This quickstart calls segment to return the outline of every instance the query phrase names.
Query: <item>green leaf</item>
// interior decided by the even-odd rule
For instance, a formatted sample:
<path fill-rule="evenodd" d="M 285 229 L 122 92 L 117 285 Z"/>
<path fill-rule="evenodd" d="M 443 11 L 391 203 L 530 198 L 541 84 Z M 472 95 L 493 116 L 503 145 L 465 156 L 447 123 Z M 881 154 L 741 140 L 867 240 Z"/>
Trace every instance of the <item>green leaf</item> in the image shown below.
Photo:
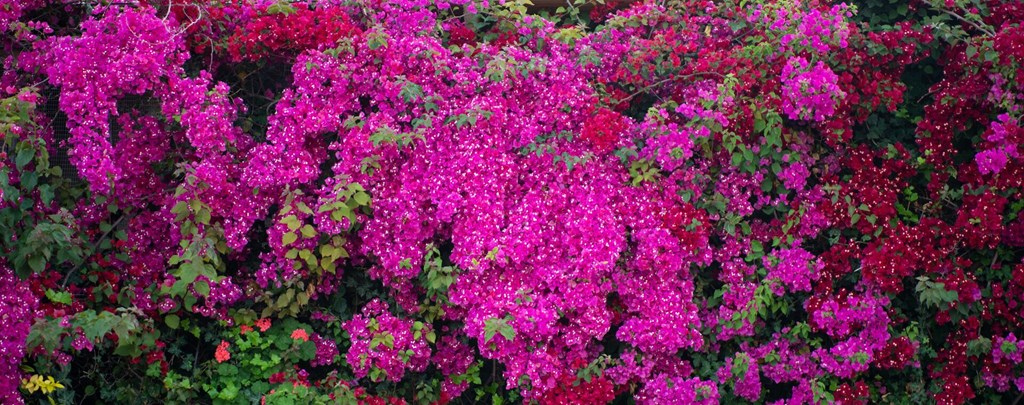
<path fill-rule="evenodd" d="M 196 214 L 196 221 L 201 224 L 209 225 L 211 220 L 211 214 L 209 210 L 205 209 L 200 209 Z"/>
<path fill-rule="evenodd" d="M 506 340 L 511 341 L 513 340 L 516 334 L 515 330 L 511 325 L 505 324 L 498 330 L 499 332 Z"/>
<path fill-rule="evenodd" d="M 282 237 L 282 241 L 283 245 L 289 245 L 295 242 L 298 238 L 298 237 L 295 233 L 289 232 L 288 233 L 284 233 Z"/>
<path fill-rule="evenodd" d="M 944 307 L 948 304 L 958 301 L 958 293 L 954 290 L 946 290 L 944 283 L 936 282 L 931 281 L 927 276 L 918 277 L 918 284 L 915 290 L 920 293 L 919 297 L 921 302 L 928 306 L 940 308 Z"/>
<path fill-rule="evenodd" d="M 90 341 L 102 337 L 111 331 L 115 324 L 121 319 L 110 312 L 104 311 L 97 314 L 95 310 L 86 310 L 75 315 L 74 325 L 82 328 L 85 335 Z"/>
<path fill-rule="evenodd" d="M 301 227 L 301 231 L 302 235 L 306 238 L 313 238 L 317 233 L 315 229 L 314 229 L 311 225 L 307 224 Z"/>
<path fill-rule="evenodd" d="M 180 296 L 184 295 L 187 290 L 188 283 L 183 280 L 177 280 L 167 291 L 169 295 L 176 296 Z"/>
<path fill-rule="evenodd" d="M 277 2 L 267 8 L 267 14 L 281 14 L 288 15 L 296 13 L 296 8 L 292 6 L 287 3 L 281 2 Z"/>
<path fill-rule="evenodd" d="M 367 43 L 370 50 L 375 50 L 379 48 L 383 47 L 387 45 L 387 36 L 380 32 L 374 32 L 367 35 L 368 41 Z"/>
<path fill-rule="evenodd" d="M 766 123 L 761 119 L 759 118 L 755 118 L 754 124 L 754 128 L 753 129 L 755 133 L 759 133 L 763 132 L 766 127 Z"/>
<path fill-rule="evenodd" d="M 484 344 L 490 341 L 496 333 L 500 333 L 506 340 L 511 341 L 514 339 L 516 333 L 513 327 L 508 324 L 508 318 L 493 318 L 485 321 L 485 339 Z"/>
<path fill-rule="evenodd" d="M 353 199 L 360 205 L 367 205 L 370 201 L 370 196 L 366 193 L 361 191 L 359 192 L 358 192 L 353 195 Z"/>
<path fill-rule="evenodd" d="M 24 171 L 21 176 L 21 186 L 23 190 L 30 191 L 35 189 L 38 184 L 38 174 L 34 171 Z"/>
<path fill-rule="evenodd" d="M 40 198 L 43 204 L 46 205 L 50 204 L 53 200 L 55 196 L 52 188 L 49 184 L 44 184 L 39 187 Z"/>
<path fill-rule="evenodd" d="M 295 295 L 295 290 L 290 289 L 285 291 L 286 292 L 277 298 L 275 305 L 278 308 L 284 308 L 288 306 L 292 301 Z"/>
<path fill-rule="evenodd" d="M 203 269 L 204 265 L 201 261 L 192 261 L 182 265 L 180 268 L 180 278 L 186 285 L 190 284 L 195 281 L 198 276 L 203 273 Z"/>
<path fill-rule="evenodd" d="M 188 213 L 188 203 L 184 201 L 179 201 L 171 208 L 171 213 L 176 214 L 176 222 L 183 220 Z"/>
<path fill-rule="evenodd" d="M 20 150 L 17 154 L 15 159 L 16 167 L 20 170 L 31 161 L 35 154 L 35 149 L 29 147 Z"/>
<path fill-rule="evenodd" d="M 48 288 L 45 292 L 46 297 L 52 302 L 67 305 L 72 305 L 72 297 L 69 291 L 65 291 L 59 292 L 49 289 Z"/>
<path fill-rule="evenodd" d="M 967 345 L 967 356 L 977 356 L 986 355 L 990 353 L 992 349 L 992 343 L 990 339 L 983 337 L 979 337 L 979 338 L 969 341 Z"/>
<path fill-rule="evenodd" d="M 280 221 L 288 227 L 289 231 L 294 231 L 300 227 L 301 223 L 295 215 L 289 215 L 284 218 Z"/>
<path fill-rule="evenodd" d="M 30 268 L 31 268 L 33 272 L 38 273 L 42 272 L 45 268 L 45 259 L 42 255 L 32 256 L 32 257 L 28 258 L 28 264 Z"/>
<path fill-rule="evenodd" d="M 210 293 L 210 287 L 207 281 L 200 281 L 195 283 L 194 283 L 193 287 L 198 294 L 204 297 L 208 297 Z"/>
<path fill-rule="evenodd" d="M 180 326 L 180 317 L 171 313 L 164 318 L 166 325 L 172 329 L 178 329 Z"/>

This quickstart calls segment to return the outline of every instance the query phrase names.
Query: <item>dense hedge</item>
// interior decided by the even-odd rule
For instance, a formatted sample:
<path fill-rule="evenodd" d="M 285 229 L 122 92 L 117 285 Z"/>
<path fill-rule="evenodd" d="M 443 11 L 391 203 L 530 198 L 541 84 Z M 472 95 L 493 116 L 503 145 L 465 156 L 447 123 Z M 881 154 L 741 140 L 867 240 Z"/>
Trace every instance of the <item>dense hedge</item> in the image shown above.
<path fill-rule="evenodd" d="M 573 0 L 554 10 L 533 8 L 527 0 L 334 0 L 303 2 L 256 0 L 71 1 L 0 0 L 0 33 L 4 66 L 0 81 L 0 403 L 536 403 L 999 403 L 1020 401 L 1024 387 L 1024 306 L 1024 128 L 1024 3 L 998 0 L 867 0 L 851 5 L 812 0 L 594 2 Z"/>

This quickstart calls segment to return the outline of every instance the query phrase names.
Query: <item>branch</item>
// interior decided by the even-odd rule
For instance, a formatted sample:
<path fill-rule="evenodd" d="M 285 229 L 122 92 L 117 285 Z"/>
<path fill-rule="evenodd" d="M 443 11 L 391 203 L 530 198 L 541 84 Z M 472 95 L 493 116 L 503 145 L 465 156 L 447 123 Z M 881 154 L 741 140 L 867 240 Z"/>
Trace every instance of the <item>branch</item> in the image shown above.
<path fill-rule="evenodd" d="M 963 22 L 968 24 L 977 29 L 985 34 L 989 37 L 993 37 L 996 35 L 995 32 L 988 28 L 980 25 L 976 22 L 970 20 L 950 10 L 940 6 L 930 1 L 926 2 L 933 8 L 951 16 Z"/>
<path fill-rule="evenodd" d="M 571 15 L 572 15 L 579 25 L 585 27 L 586 25 L 579 16 L 579 12 L 574 5 L 572 0 L 566 0 L 566 4 L 569 6 L 570 14 Z"/>
<path fill-rule="evenodd" d="M 123 215 L 111 225 L 110 229 L 106 232 L 93 244 L 88 253 L 83 256 L 83 261 L 71 271 L 65 274 L 64 280 L 61 285 L 61 289 L 65 289 L 72 273 L 77 273 L 88 261 L 89 257 L 93 255 L 99 246 L 117 227 L 127 216 Z"/>
<path fill-rule="evenodd" d="M 994 37 L 996 35 L 995 32 L 963 17 L 958 14 L 946 9 L 940 9 L 941 11 L 954 17 L 972 26 L 985 34 L 990 37 Z"/>
<path fill-rule="evenodd" d="M 671 81 L 678 79 L 684 79 L 699 76 L 709 75 L 724 78 L 725 76 L 716 72 L 699 72 L 676 77 L 666 78 L 641 89 L 620 100 L 615 100 L 614 105 L 631 100 L 631 99 L 656 87 Z"/>

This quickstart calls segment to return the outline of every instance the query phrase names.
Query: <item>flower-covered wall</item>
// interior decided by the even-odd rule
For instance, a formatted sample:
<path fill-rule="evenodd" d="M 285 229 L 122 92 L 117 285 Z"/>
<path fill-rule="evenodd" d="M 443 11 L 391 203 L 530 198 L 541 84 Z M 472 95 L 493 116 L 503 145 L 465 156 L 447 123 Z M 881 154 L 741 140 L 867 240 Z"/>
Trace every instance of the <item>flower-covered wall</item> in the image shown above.
<path fill-rule="evenodd" d="M 828 1 L 572 0 L 542 9 L 525 0 L 125 1 L 0 0 L 0 403 L 424 404 L 473 403 L 601 404 L 758 403 L 1013 403 L 1024 395 L 1024 245 L 1024 69 L 1024 4 L 1002 0 Z"/>

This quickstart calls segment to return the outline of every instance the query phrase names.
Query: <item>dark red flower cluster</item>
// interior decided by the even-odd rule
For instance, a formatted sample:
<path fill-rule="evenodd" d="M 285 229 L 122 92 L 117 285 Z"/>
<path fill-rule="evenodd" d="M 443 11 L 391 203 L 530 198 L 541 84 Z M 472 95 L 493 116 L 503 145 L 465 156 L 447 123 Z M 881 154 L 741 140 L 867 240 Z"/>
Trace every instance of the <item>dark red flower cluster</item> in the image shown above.
<path fill-rule="evenodd" d="M 860 260 L 860 249 L 848 240 L 841 239 L 820 256 L 824 265 L 822 270 L 819 273 L 819 277 L 815 286 L 815 292 L 819 294 L 828 294 L 832 292 L 835 281 L 850 273 L 853 269 L 853 260 Z"/>
<path fill-rule="evenodd" d="M 228 40 L 227 49 L 233 61 L 252 61 L 270 56 L 285 59 L 293 58 L 303 51 L 336 44 L 340 39 L 359 35 L 362 31 L 341 8 L 310 8 L 298 4 L 293 10 L 270 12 L 264 9 L 265 14 L 259 16 L 238 29 Z"/>
<path fill-rule="evenodd" d="M 983 21 L 996 27 L 1005 27 L 1012 26 L 1019 23 L 1024 20 L 1024 3 L 1017 1 L 987 0 L 983 2 L 990 8 L 991 12 L 983 16 Z"/>
<path fill-rule="evenodd" d="M 589 143 L 596 152 L 603 153 L 612 150 L 618 143 L 623 131 L 627 129 L 626 121 L 622 115 L 614 111 L 602 108 L 597 110 L 584 124 L 581 134 L 581 138 Z"/>
<path fill-rule="evenodd" d="M 706 211 L 698 209 L 691 204 L 678 204 L 673 206 L 662 216 L 662 220 L 665 226 L 675 237 L 679 238 L 682 245 L 691 251 L 695 251 L 706 243 L 708 236 L 711 231 L 711 222 Z"/>
<path fill-rule="evenodd" d="M 962 375 L 946 381 L 940 393 L 935 396 L 936 405 L 950 405 L 966 403 L 975 397 L 974 391 L 970 384 L 969 379 Z"/>
<path fill-rule="evenodd" d="M 905 336 L 901 336 L 891 340 L 875 355 L 874 366 L 884 369 L 901 369 L 908 366 L 908 364 L 914 357 L 917 350 L 909 338 Z"/>
<path fill-rule="evenodd" d="M 870 388 L 862 381 L 858 381 L 852 386 L 849 384 L 845 383 L 839 386 L 834 393 L 835 404 L 840 405 L 863 405 L 869 403 L 870 397 Z"/>
<path fill-rule="evenodd" d="M 1024 26 L 1017 25 L 1006 28 L 997 34 L 993 40 L 993 46 L 1003 59 L 1000 60 L 1001 64 L 1013 67 L 1014 62 L 1019 67 L 1024 65 Z M 1024 74 L 1018 71 L 1016 74 L 1016 81 L 1019 86 L 1024 87 Z"/>
<path fill-rule="evenodd" d="M 907 152 L 897 147 L 897 158 L 887 158 L 883 151 L 872 151 L 862 146 L 850 151 L 849 155 L 842 164 L 854 172 L 843 184 L 840 193 L 843 200 L 834 205 L 839 211 L 834 213 L 836 220 L 847 222 L 865 234 L 873 232 L 876 224 L 885 224 L 897 214 L 896 205 L 900 194 L 907 186 L 906 179 L 912 176 L 914 171 L 906 162 Z M 866 217 L 875 216 L 873 221 Z"/>
<path fill-rule="evenodd" d="M 924 108 L 924 119 L 919 122 L 917 128 L 917 142 L 923 157 L 927 162 L 937 167 L 949 166 L 956 151 L 953 142 L 955 133 L 962 131 L 971 123 L 989 121 L 987 114 L 988 94 L 993 84 L 984 74 L 966 72 L 983 72 L 978 61 L 967 56 L 966 45 L 952 47 L 941 57 L 946 63 L 943 79 L 929 89 L 935 102 Z M 938 184 L 944 179 L 940 176 L 933 178 L 933 183 Z"/>
<path fill-rule="evenodd" d="M 605 21 L 611 13 L 618 9 L 627 2 L 618 0 L 605 1 L 603 4 L 596 4 L 590 9 L 589 16 L 592 21 L 598 23 Z"/>
<path fill-rule="evenodd" d="M 945 289 L 949 291 L 956 291 L 958 294 L 958 305 L 968 305 L 981 299 L 981 291 L 977 282 L 975 274 L 965 273 L 962 269 L 958 268 L 936 279 L 937 282 L 943 283 Z"/>
<path fill-rule="evenodd" d="M 475 44 L 477 41 L 476 33 L 460 21 L 452 22 L 448 30 L 449 38 L 449 45 L 458 46 Z"/>
<path fill-rule="evenodd" d="M 621 83 L 630 83 L 639 87 L 646 85 L 650 80 L 662 74 L 683 68 L 685 59 L 694 58 L 706 37 L 691 31 L 681 31 L 670 28 L 656 31 L 648 38 L 636 38 L 637 43 L 631 47 L 632 51 L 614 73 L 613 78 Z"/>
<path fill-rule="evenodd" d="M 388 397 L 376 396 L 368 394 L 365 388 L 361 387 L 356 387 L 353 391 L 357 399 L 359 405 L 403 405 L 407 404 L 407 401 L 401 398 L 395 397 Z"/>
<path fill-rule="evenodd" d="M 936 221 L 926 221 L 916 226 L 910 226 L 899 224 L 891 230 L 889 238 L 871 243 L 866 247 L 863 255 L 862 268 L 864 280 L 889 292 L 897 293 L 903 290 L 903 279 L 917 273 L 943 273 L 949 270 L 944 260 L 952 250 L 955 240 L 948 237 L 948 227 Z"/>
<path fill-rule="evenodd" d="M 954 332 L 943 349 L 938 352 L 937 362 L 932 366 L 930 373 L 932 377 L 941 379 L 944 383 L 942 391 L 935 396 L 936 404 L 963 404 L 975 397 L 975 392 L 966 374 L 969 366 L 967 351 L 968 342 L 979 337 L 980 322 L 977 317 L 970 317 L 957 323 Z"/>
<path fill-rule="evenodd" d="M 538 402 L 542 405 L 562 405 L 585 404 L 603 404 L 610 403 L 615 397 L 614 386 L 611 382 L 602 377 L 597 377 L 592 379 L 588 382 L 579 380 L 575 375 L 564 375 L 559 378 L 559 383 L 555 388 L 548 391 Z"/>
<path fill-rule="evenodd" d="M 998 244 L 1004 228 L 1001 215 L 1007 203 L 1007 199 L 988 191 L 976 196 L 965 195 L 962 205 L 954 227 L 958 237 L 965 246 L 972 248 L 993 248 Z"/>

